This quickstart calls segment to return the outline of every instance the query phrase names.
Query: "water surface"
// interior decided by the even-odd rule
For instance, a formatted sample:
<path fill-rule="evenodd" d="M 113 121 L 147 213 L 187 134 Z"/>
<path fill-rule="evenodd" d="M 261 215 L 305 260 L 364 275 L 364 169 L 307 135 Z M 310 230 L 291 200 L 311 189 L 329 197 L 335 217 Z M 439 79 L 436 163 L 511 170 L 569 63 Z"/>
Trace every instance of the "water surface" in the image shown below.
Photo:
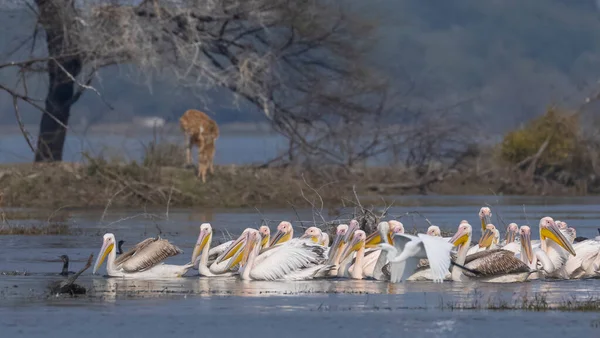
<path fill-rule="evenodd" d="M 76 232 L 68 236 L 0 236 L 0 271 L 27 271 L 26 276 L 0 276 L 0 326 L 8 336 L 35 337 L 45 335 L 72 337 L 98 337 L 116 333 L 120 336 L 145 336 L 149 338 L 189 334 L 193 335 L 235 337 L 244 334 L 249 337 L 267 336 L 304 337 L 310 334 L 325 336 L 395 337 L 408 332 L 415 337 L 465 337 L 484 334 L 488 337 L 505 337 L 508 332 L 518 332 L 520 336 L 537 334 L 593 337 L 600 333 L 600 313 L 582 313 L 473 310 L 451 310 L 456 305 L 485 304 L 502 300 L 510 304 L 518 304 L 524 296 L 542 295 L 552 304 L 575 298 L 600 297 L 600 280 L 540 281 L 501 285 L 472 282 L 435 284 L 428 282 L 396 284 L 364 280 L 360 281 L 340 279 L 292 282 L 245 282 L 232 278 L 199 278 L 194 276 L 173 280 L 136 281 L 111 278 L 86 272 L 78 282 L 89 288 L 90 296 L 74 299 L 47 295 L 46 287 L 50 282 L 61 279 L 57 274 L 62 266 L 57 256 L 68 253 L 72 263 L 71 270 L 78 270 L 91 252 L 97 255 L 104 233 L 113 232 L 118 239 L 125 239 L 125 248 L 159 232 L 182 248 L 183 254 L 169 259 L 168 263 L 183 264 L 189 260 L 201 222 L 212 222 L 215 234 L 213 244 L 237 235 L 246 227 L 256 227 L 267 219 L 273 232 L 279 220 L 294 220 L 296 235 L 312 223 L 314 214 L 311 210 L 292 211 L 285 209 L 260 210 L 250 209 L 171 209 L 167 214 L 165 209 L 143 210 L 109 210 L 105 213 L 101 210 L 72 210 L 70 221 Z M 407 228 L 425 229 L 429 224 L 424 218 L 444 229 L 454 229 L 462 219 L 478 225 L 477 212 L 482 205 L 491 204 L 495 221 L 502 230 L 508 222 L 537 225 L 539 218 L 547 215 L 565 221 L 583 236 L 595 236 L 600 225 L 600 198 L 551 198 L 476 196 L 397 196 L 388 215 L 400 218 Z M 344 218 L 353 210 L 343 209 L 339 218 Z M 335 217 L 324 214 L 328 220 Z"/>

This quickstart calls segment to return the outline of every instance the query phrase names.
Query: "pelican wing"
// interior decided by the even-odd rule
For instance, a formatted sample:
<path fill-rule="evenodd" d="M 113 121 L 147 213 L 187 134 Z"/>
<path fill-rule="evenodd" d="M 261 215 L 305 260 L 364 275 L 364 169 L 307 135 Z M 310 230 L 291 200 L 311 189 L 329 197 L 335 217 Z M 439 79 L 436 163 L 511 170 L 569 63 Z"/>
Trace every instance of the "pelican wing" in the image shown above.
<path fill-rule="evenodd" d="M 384 265 L 383 265 L 382 269 L 382 273 L 384 277 L 385 280 L 389 280 L 391 276 L 390 265 L 390 263 L 389 262 Z"/>
<path fill-rule="evenodd" d="M 479 277 L 494 276 L 502 274 L 507 274 L 525 272 L 529 272 L 530 270 L 528 266 L 523 262 L 515 257 L 513 252 L 500 249 L 484 251 L 486 253 L 466 264 L 465 267 L 478 272 L 477 275 L 467 270 L 463 270 L 464 274 L 471 277 Z"/>
<path fill-rule="evenodd" d="M 390 262 L 390 282 L 396 283 L 401 282 L 411 276 L 417 268 L 418 262 L 419 264 L 419 259 L 415 257 L 410 257 L 405 260 L 398 262 Z"/>
<path fill-rule="evenodd" d="M 515 254 L 520 252 L 521 248 L 521 247 L 520 243 L 514 242 L 512 242 L 500 247 L 504 250 L 510 251 L 514 253 Z"/>
<path fill-rule="evenodd" d="M 334 265 L 319 264 L 314 266 L 299 270 L 294 271 L 288 274 L 283 277 L 284 280 L 289 280 L 293 281 L 298 280 L 304 280 L 316 278 L 322 278 L 328 276 L 330 271 L 336 266 Z"/>
<path fill-rule="evenodd" d="M 121 264 L 141 250 L 148 246 L 150 244 L 158 240 L 158 238 L 155 238 L 151 237 L 144 240 L 140 242 L 127 251 L 118 256 L 115 261 L 115 265 L 117 266 Z"/>
<path fill-rule="evenodd" d="M 325 247 L 315 244 L 302 243 L 299 245 L 284 245 L 270 255 L 266 256 L 259 261 L 260 255 L 257 258 L 250 273 L 252 279 L 265 280 L 272 280 L 283 279 L 294 272 L 321 264 L 326 258 L 325 253 Z"/>
<path fill-rule="evenodd" d="M 589 268 L 589 264 L 593 262 L 594 258 L 600 253 L 600 242 L 593 240 L 585 240 L 572 245 L 577 255 L 575 256 L 570 255 L 565 265 L 566 272 L 570 275 L 577 269 L 581 267 L 585 270 Z"/>
<path fill-rule="evenodd" d="M 424 250 L 430 265 L 434 278 L 434 282 L 442 282 L 449 270 L 450 266 L 450 253 L 453 247 L 452 244 L 442 238 L 423 234 L 417 234 L 421 242 L 420 246 L 422 246 L 421 250 Z"/>
<path fill-rule="evenodd" d="M 394 247 L 397 249 L 398 253 L 402 253 L 404 250 L 407 243 L 414 240 L 418 240 L 418 237 L 406 234 L 402 234 L 396 233 L 398 234 L 394 234 Z"/>
<path fill-rule="evenodd" d="M 124 262 L 120 267 L 126 272 L 139 272 L 151 268 L 169 257 L 182 253 L 182 251 L 176 246 L 172 244 L 167 240 L 159 239 L 147 245 L 142 249 L 138 251 L 129 259 Z"/>

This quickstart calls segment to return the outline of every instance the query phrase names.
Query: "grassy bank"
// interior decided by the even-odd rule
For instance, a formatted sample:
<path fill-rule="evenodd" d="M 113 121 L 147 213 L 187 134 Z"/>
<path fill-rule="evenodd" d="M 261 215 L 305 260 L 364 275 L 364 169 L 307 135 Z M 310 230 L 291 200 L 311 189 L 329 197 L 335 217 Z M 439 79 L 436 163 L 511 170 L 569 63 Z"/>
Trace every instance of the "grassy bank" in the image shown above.
<path fill-rule="evenodd" d="M 163 206 L 182 207 L 198 206 L 207 207 L 272 207 L 309 206 L 313 203 L 320 205 L 322 199 L 325 207 L 342 205 L 354 199 L 354 188 L 362 201 L 377 200 L 381 203 L 381 197 L 400 194 L 436 193 L 449 195 L 502 193 L 507 194 L 540 194 L 581 195 L 590 193 L 576 185 L 547 184 L 520 186 L 518 180 L 510 181 L 510 177 L 502 175 L 502 171 L 478 174 L 474 171 L 460 171 L 425 180 L 408 171 L 397 168 L 370 168 L 351 172 L 338 168 L 320 168 L 318 172 L 299 168 L 260 168 L 248 166 L 216 166 L 216 173 L 208 177 L 207 183 L 203 184 L 196 178 L 194 169 L 132 163 L 108 163 L 104 161 L 91 160 L 86 163 L 32 164 L 0 165 L 0 191 L 2 195 L 2 205 L 6 207 L 68 208 L 81 207 L 91 207 L 104 208 L 108 204 L 113 207 Z"/>

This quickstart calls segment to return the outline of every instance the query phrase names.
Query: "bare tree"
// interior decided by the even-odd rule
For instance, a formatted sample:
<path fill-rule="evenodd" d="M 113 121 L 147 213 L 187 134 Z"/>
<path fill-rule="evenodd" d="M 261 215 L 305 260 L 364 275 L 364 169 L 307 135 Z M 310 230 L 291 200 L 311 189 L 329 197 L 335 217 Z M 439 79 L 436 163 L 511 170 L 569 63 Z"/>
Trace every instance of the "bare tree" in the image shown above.
<path fill-rule="evenodd" d="M 9 67 L 18 69 L 20 75 L 43 71 L 48 74 L 48 92 L 43 104 L 27 92 L 28 77 L 24 76 L 18 87 L 0 84 L 0 89 L 12 95 L 17 117 L 19 101 L 27 102 L 43 112 L 35 154 L 35 161 L 60 161 L 73 105 L 86 90 L 101 95 L 92 85 L 95 74 L 104 67 L 112 65 L 131 65 L 149 78 L 157 76 L 168 77 L 200 94 L 214 87 L 227 88 L 239 98 L 263 110 L 278 131 L 302 144 L 307 144 L 306 139 L 297 133 L 298 126 L 309 126 L 316 121 L 336 122 L 345 117 L 344 107 L 353 107 L 352 113 L 366 115 L 373 113 L 372 100 L 365 99 L 382 85 L 372 74 L 364 57 L 373 41 L 369 24 L 344 10 L 341 0 L 148 0 L 138 1 L 116 0 L 32 0 L 25 3 L 37 19 L 37 28 L 32 39 L 33 43 L 41 37 L 46 41 L 47 56 L 0 64 L 0 69 Z"/>

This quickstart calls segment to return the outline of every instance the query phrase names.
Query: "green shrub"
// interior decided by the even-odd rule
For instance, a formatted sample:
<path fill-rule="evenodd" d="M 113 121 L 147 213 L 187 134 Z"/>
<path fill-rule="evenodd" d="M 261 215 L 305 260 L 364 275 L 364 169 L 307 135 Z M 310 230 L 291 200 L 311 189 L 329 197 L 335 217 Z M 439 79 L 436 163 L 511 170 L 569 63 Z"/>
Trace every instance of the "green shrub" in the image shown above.
<path fill-rule="evenodd" d="M 508 133 L 504 138 L 501 144 L 500 151 L 502 159 L 510 163 L 515 164 L 535 155 L 540 149 L 546 140 L 549 140 L 546 148 L 540 157 L 537 163 L 539 167 L 563 164 L 571 159 L 571 156 L 578 151 L 579 143 L 579 135 L 580 127 L 577 113 L 564 112 L 552 107 L 543 115 L 530 121 L 523 127 Z"/>

